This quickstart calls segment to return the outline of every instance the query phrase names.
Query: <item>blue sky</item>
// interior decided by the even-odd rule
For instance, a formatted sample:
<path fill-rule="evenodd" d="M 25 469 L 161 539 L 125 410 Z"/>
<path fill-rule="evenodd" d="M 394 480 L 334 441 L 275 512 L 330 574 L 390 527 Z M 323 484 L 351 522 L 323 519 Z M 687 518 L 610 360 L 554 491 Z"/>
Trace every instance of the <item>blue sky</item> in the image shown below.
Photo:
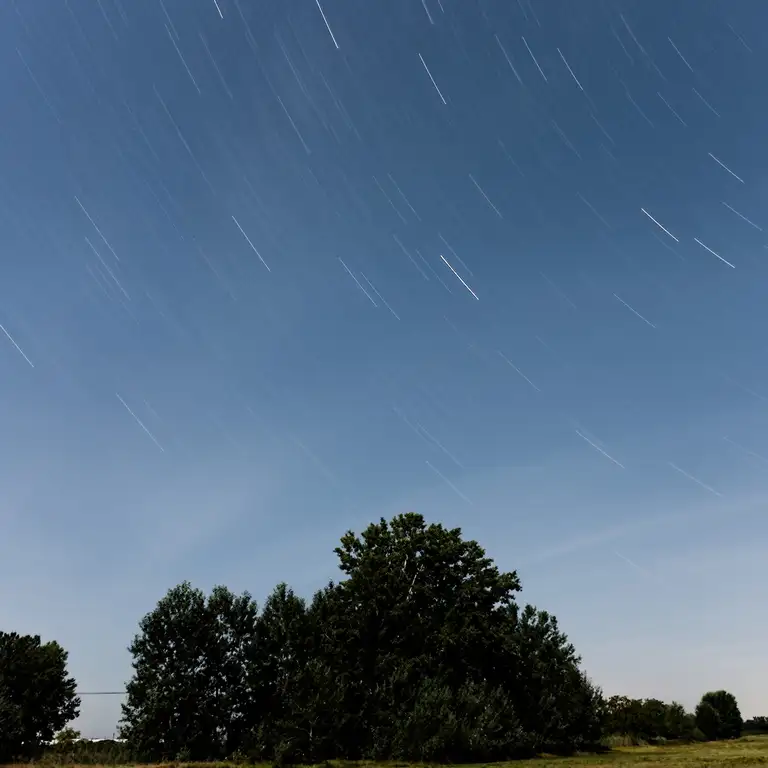
<path fill-rule="evenodd" d="M 555 612 L 605 692 L 680 700 L 691 708 L 704 690 L 724 686 L 736 694 L 746 715 L 768 714 L 762 602 L 767 595 L 768 373 L 765 362 L 768 145 L 766 141 L 764 3 L 499 0 L 289 0 L 166 0 L 154 2 L 43 0 L 0 7 L 0 328 L 0 618 L 3 627 L 60 640 L 83 691 L 120 690 L 130 673 L 127 646 L 141 618 L 174 583 L 224 584 L 262 598 L 282 579 L 307 596 L 336 573 L 332 548 L 344 530 L 411 509 L 477 537 L 502 567 L 520 570 L 524 599 Z M 119 715 L 119 697 L 84 697 L 79 727 L 89 736 L 110 736 Z"/>

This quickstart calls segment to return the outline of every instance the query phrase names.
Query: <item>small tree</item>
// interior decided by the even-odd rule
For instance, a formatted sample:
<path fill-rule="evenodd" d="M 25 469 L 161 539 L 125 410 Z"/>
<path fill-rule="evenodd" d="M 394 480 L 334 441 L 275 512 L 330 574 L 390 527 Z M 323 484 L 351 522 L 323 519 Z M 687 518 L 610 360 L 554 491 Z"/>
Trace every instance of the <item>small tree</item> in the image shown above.
<path fill-rule="evenodd" d="M 697 705 L 695 715 L 697 728 L 701 731 L 708 740 L 717 740 L 722 729 L 722 722 L 718 711 L 707 701 L 703 700 Z"/>
<path fill-rule="evenodd" d="M 715 729 L 715 721 L 706 708 L 702 708 L 702 722 L 710 729 L 709 731 L 699 723 L 699 708 L 697 708 L 697 726 L 711 739 L 720 739 L 739 738 L 743 727 L 743 720 L 735 696 L 724 690 L 704 693 L 699 707 L 707 703 L 717 714 L 717 725 Z"/>
<path fill-rule="evenodd" d="M 67 676 L 67 652 L 55 641 L 42 643 L 40 637 L 0 632 L 0 763 L 19 758 L 33 758 L 45 743 L 79 714 L 80 699 L 75 695 L 75 679 Z"/>

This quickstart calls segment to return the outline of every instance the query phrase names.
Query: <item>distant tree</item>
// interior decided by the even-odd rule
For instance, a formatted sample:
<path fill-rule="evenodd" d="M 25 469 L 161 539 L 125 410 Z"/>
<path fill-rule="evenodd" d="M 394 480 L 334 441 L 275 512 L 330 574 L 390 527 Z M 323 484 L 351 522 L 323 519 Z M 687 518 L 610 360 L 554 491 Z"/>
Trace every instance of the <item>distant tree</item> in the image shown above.
<path fill-rule="evenodd" d="M 764 716 L 756 716 L 744 722 L 743 731 L 750 733 L 768 733 L 768 717 Z"/>
<path fill-rule="evenodd" d="M 639 741 L 652 741 L 660 739 L 675 739 L 688 740 L 694 738 L 696 726 L 693 714 L 687 712 L 683 706 L 675 701 L 669 704 L 657 699 L 633 699 L 621 696 L 612 696 L 606 703 L 605 732 L 609 735 L 619 735 L 628 736 Z"/>
<path fill-rule="evenodd" d="M 257 639 L 257 608 L 248 593 L 236 596 L 224 587 L 215 587 L 207 600 L 203 592 L 184 582 L 171 590 L 140 623 L 140 631 L 129 648 L 133 658 L 134 675 L 127 685 L 127 698 L 122 707 L 121 736 L 128 741 L 138 756 L 148 760 L 173 759 L 204 760 L 224 757 L 241 748 L 246 734 L 260 715 L 258 709 L 262 703 L 258 682 L 253 676 L 255 646 Z"/>
<path fill-rule="evenodd" d="M 636 737 L 640 737 L 642 728 L 642 701 L 624 696 L 614 695 L 607 700 L 605 706 L 605 730 L 608 735 L 624 735 Z"/>
<path fill-rule="evenodd" d="M 672 737 L 667 719 L 668 705 L 664 702 L 660 700 L 651 698 L 642 701 L 640 714 L 643 734 L 649 739 L 666 739 Z"/>
<path fill-rule="evenodd" d="M 54 734 L 79 715 L 80 699 L 75 695 L 76 684 L 74 678 L 67 676 L 67 652 L 55 641 L 42 643 L 40 637 L 0 632 L 0 763 L 19 758 L 30 758 L 38 754 L 44 744 L 52 739 Z"/>
<path fill-rule="evenodd" d="M 699 705 L 702 709 L 701 722 L 699 722 L 699 708 L 697 708 L 696 722 L 701 731 L 710 739 L 722 739 L 737 738 L 742 734 L 743 722 L 735 695 L 723 690 L 709 692 L 704 694 Z M 711 714 L 704 705 L 709 705 L 717 714 L 717 718 L 713 718 Z"/>
<path fill-rule="evenodd" d="M 719 739 L 723 729 L 722 720 L 719 713 L 711 703 L 702 699 L 696 708 L 695 714 L 696 726 L 703 733 L 707 740 L 715 740 Z"/>
<path fill-rule="evenodd" d="M 671 704 L 667 705 L 665 717 L 667 734 L 667 738 L 679 740 L 693 740 L 696 736 L 696 724 L 694 715 L 686 711 L 682 704 L 673 701 Z"/>

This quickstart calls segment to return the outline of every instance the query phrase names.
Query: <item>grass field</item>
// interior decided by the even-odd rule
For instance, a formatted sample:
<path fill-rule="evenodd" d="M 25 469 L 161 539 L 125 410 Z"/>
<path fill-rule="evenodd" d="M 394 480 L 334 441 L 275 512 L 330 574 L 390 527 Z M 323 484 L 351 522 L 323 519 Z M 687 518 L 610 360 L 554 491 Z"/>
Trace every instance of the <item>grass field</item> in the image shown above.
<path fill-rule="evenodd" d="M 619 747 L 599 755 L 586 755 L 566 758 L 546 757 L 500 764 L 494 764 L 494 768 L 589 768 L 593 766 L 607 768 L 611 766 L 653 768 L 658 765 L 667 768 L 719 768 L 729 766 L 747 766 L 768 765 L 768 735 L 746 737 L 732 741 L 649 747 Z M 340 762 L 327 764 L 325 768 L 423 768 L 421 766 L 398 763 L 355 763 Z M 231 763 L 209 764 L 176 764 L 153 767 L 154 768 L 233 768 Z M 107 768 L 104 766 L 74 766 L 71 768 Z M 252 768 L 272 768 L 268 764 Z M 127 766 L 109 766 L 109 768 L 130 768 Z M 453 766 L 453 768 L 470 768 L 469 766 Z M 27 765 L 10 768 L 31 768 Z M 57 768 L 63 768 L 64 764 L 58 764 Z"/>
<path fill-rule="evenodd" d="M 750 736 L 733 741 L 715 742 L 654 747 L 618 747 L 605 754 L 563 758 L 543 758 L 511 764 L 520 768 L 580 768 L 619 766 L 630 768 L 634 766 L 649 768 L 660 766 L 667 768 L 714 768 L 729 766 L 741 766 L 768 765 L 768 736 Z"/>

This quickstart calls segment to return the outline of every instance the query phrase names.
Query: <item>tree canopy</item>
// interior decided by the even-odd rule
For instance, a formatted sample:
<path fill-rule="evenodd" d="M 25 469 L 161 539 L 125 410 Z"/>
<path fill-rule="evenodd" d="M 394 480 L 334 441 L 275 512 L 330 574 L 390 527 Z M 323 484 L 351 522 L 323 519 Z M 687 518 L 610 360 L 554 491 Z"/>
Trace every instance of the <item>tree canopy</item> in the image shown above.
<path fill-rule="evenodd" d="M 305 600 L 284 583 L 277 584 L 260 609 L 250 595 L 216 585 L 207 595 L 186 581 L 172 588 L 142 620 L 130 648 L 133 670 L 122 708 L 121 741 L 90 743 L 66 725 L 80 713 L 75 681 L 67 675 L 67 652 L 56 642 L 41 643 L 40 637 L 0 632 L 0 763 L 37 757 L 45 746 L 57 760 L 95 764 L 143 761 L 268 760 L 277 764 L 322 762 L 331 758 L 456 763 L 501 761 L 543 752 L 570 753 L 609 742 L 662 743 L 666 740 L 729 739 L 747 732 L 768 732 L 768 717 L 756 717 L 744 724 L 734 695 L 722 689 L 705 693 L 693 714 L 676 702 L 615 696 L 606 699 L 581 668 L 581 659 L 552 614 L 517 601 L 522 587 L 516 572 L 501 572 L 477 542 L 463 538 L 462 529 L 427 523 L 421 515 L 410 513 L 373 523 L 360 533 L 346 532 L 335 551 L 341 576 Z"/>
<path fill-rule="evenodd" d="M 150 759 L 204 759 L 246 754 L 263 759 L 309 762 L 333 757 L 408 760 L 496 760 L 544 750 L 570 751 L 598 741 L 602 732 L 602 697 L 580 668 L 580 659 L 551 614 L 515 602 L 521 586 L 516 572 L 500 572 L 477 542 L 464 539 L 460 530 L 427 523 L 421 515 L 410 513 L 369 525 L 361 534 L 345 533 L 336 551 L 342 578 L 317 592 L 309 604 L 281 583 L 260 610 L 248 594 L 237 596 L 224 587 L 216 587 L 208 597 L 187 583 L 174 587 L 142 621 L 131 648 L 134 672 L 123 709 L 122 735 Z"/>
<path fill-rule="evenodd" d="M 335 758 L 441 763 L 493 762 L 545 752 L 565 753 L 589 749 L 603 742 L 662 743 L 666 740 L 725 739 L 768 729 L 768 718 L 755 718 L 744 725 L 735 696 L 723 690 L 705 693 L 693 714 L 676 702 L 603 695 L 582 670 L 580 658 L 552 613 L 518 602 L 521 585 L 516 572 L 501 572 L 477 542 L 465 539 L 460 529 L 427 523 L 421 515 L 410 513 L 371 524 L 360 533 L 346 532 L 335 551 L 341 576 L 305 600 L 284 583 L 277 584 L 260 609 L 250 595 L 216 585 L 208 595 L 186 581 L 172 588 L 142 620 L 130 648 L 133 670 L 122 707 L 121 740 L 91 744 L 65 725 L 79 714 L 74 679 L 67 676 L 67 653 L 55 642 L 42 643 L 40 638 L 0 632 L 0 762 L 36 757 L 46 743 L 57 759 L 85 763 L 152 761 L 267 760 L 277 764 L 315 763 Z"/>
<path fill-rule="evenodd" d="M 80 702 L 75 693 L 75 680 L 67 675 L 67 652 L 55 641 L 43 643 L 40 637 L 13 633 L 0 632 L 0 764 L 15 759 L 34 757 L 55 734 L 78 715 Z"/>
<path fill-rule="evenodd" d="M 743 728 L 743 720 L 735 696 L 724 690 L 705 692 L 696 710 L 696 724 L 709 740 L 736 738 L 740 736 Z"/>

